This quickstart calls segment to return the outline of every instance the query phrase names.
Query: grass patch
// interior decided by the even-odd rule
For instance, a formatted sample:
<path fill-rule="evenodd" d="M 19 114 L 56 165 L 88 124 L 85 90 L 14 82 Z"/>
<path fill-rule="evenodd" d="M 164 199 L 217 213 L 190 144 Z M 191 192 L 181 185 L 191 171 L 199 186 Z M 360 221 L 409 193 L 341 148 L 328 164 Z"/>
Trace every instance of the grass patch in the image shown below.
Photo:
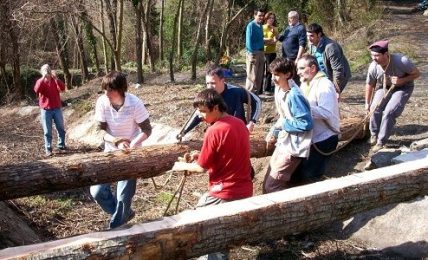
<path fill-rule="evenodd" d="M 53 214 L 62 214 L 72 210 L 74 204 L 72 200 L 68 198 L 48 199 L 44 196 L 37 195 L 37 196 L 28 197 L 20 199 L 19 198 L 20 204 L 25 204 L 27 208 L 28 207 L 35 209 L 45 208 L 48 212 L 49 211 Z"/>
<path fill-rule="evenodd" d="M 172 198 L 173 196 L 174 195 L 168 192 L 160 192 L 156 197 L 156 201 L 161 203 L 167 205 Z"/>

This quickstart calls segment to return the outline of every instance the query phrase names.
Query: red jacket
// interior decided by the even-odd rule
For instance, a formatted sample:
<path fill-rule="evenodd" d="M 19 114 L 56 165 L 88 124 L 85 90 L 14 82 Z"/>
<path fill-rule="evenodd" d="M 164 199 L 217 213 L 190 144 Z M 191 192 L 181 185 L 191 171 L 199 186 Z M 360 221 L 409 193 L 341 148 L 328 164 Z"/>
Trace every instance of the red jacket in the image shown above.
<path fill-rule="evenodd" d="M 37 81 L 34 87 L 34 92 L 38 95 L 39 99 L 39 104 L 40 108 L 45 109 L 53 109 L 60 108 L 61 106 L 60 92 L 65 90 L 65 85 L 61 80 L 57 79 L 50 78 L 50 79 L 45 78 L 41 78 L 37 80 Z"/>

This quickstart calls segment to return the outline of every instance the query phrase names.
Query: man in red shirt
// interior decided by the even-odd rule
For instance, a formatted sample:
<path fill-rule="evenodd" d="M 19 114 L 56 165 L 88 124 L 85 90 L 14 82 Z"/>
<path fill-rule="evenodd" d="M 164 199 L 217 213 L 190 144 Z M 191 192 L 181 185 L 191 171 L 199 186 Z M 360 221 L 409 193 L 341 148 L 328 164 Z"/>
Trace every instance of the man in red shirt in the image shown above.
<path fill-rule="evenodd" d="M 39 105 L 41 109 L 41 121 L 44 133 L 45 151 L 47 156 L 52 156 L 52 121 L 54 121 L 58 134 L 58 140 L 57 147 L 61 150 L 66 150 L 65 141 L 65 134 L 64 121 L 61 106 L 60 92 L 65 91 L 65 86 L 63 82 L 56 77 L 55 71 L 51 71 L 50 65 L 46 64 L 41 67 L 42 78 L 38 79 L 34 87 L 34 90 L 39 99 Z"/>
<path fill-rule="evenodd" d="M 253 193 L 253 186 L 251 178 L 250 151 L 249 132 L 242 120 L 227 114 L 227 107 L 222 97 L 213 89 L 205 89 L 198 94 L 193 102 L 193 106 L 197 109 L 204 121 L 212 125 L 207 130 L 204 136 L 203 144 L 200 152 L 192 154 L 192 158 L 197 162 L 189 163 L 177 162 L 174 166 L 173 170 L 179 171 L 202 172 L 207 170 L 209 175 L 209 191 L 202 196 L 198 202 L 197 207 L 220 204 L 226 202 L 251 197 Z M 225 255 L 225 252 L 219 252 L 212 255 Z"/>

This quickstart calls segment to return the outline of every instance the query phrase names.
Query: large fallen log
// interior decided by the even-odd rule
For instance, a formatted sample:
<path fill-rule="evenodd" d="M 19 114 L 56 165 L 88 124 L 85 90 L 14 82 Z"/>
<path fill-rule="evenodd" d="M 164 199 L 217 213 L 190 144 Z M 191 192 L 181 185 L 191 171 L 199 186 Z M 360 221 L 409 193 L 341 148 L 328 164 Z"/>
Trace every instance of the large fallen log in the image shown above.
<path fill-rule="evenodd" d="M 158 176 L 171 169 L 175 161 L 187 151 L 196 150 L 200 149 L 203 141 L 190 141 L 179 144 L 174 144 L 158 146 L 150 146 L 140 149 L 135 149 L 131 150 L 127 153 L 120 152 L 105 153 L 101 152 L 58 157 L 44 160 L 28 162 L 20 164 L 8 165 L 0 167 L 0 200 L 12 199 L 22 197 L 78 188 L 101 183 L 109 183 L 120 180 L 135 178 L 148 178 Z M 265 140 L 265 131 L 255 131 L 251 136 L 251 156 L 256 158 L 268 156 L 273 151 L 267 151 Z M 349 128 L 352 124 L 344 124 Z"/>
<path fill-rule="evenodd" d="M 214 206 L 185 211 L 179 214 L 156 221 L 115 230 L 88 234 L 40 244 L 11 248 L 0 251 L 0 259 L 17 258 L 43 259 L 48 258 L 75 259 L 126 257 L 126 259 L 183 259 L 221 250 L 227 249 L 233 246 L 273 239 L 322 227 L 336 220 L 344 220 L 360 212 L 394 203 L 405 201 L 428 194 L 428 160 L 419 160 L 362 173 L 302 186 L 274 193 Z"/>

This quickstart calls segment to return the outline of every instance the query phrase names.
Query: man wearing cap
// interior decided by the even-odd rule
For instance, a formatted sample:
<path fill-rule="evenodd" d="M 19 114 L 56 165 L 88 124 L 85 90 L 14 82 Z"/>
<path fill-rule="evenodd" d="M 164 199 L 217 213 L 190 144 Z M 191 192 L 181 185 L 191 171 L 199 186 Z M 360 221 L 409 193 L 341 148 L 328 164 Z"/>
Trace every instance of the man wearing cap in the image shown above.
<path fill-rule="evenodd" d="M 365 108 L 368 112 L 376 109 L 370 119 L 370 130 L 371 134 L 370 143 L 374 145 L 373 152 L 380 150 L 384 146 L 391 134 L 394 124 L 403 111 L 405 105 L 413 92 L 414 86 L 414 80 L 420 76 L 420 72 L 410 60 L 405 56 L 401 54 L 390 54 L 388 50 L 388 40 L 382 40 L 374 43 L 369 47 L 371 54 L 372 62 L 369 67 L 366 81 L 365 96 Z M 384 96 L 392 86 L 393 88 L 385 99 Z"/>
<path fill-rule="evenodd" d="M 320 71 L 323 71 L 332 82 L 333 82 L 336 89 L 336 92 L 340 94 L 346 86 L 347 83 L 351 77 L 351 72 L 349 64 L 340 45 L 336 42 L 324 35 L 322 27 L 318 24 L 314 23 L 308 26 L 306 30 L 309 43 L 309 53 L 314 56 L 317 60 L 319 67 Z"/>
<path fill-rule="evenodd" d="M 264 17 L 264 11 L 260 9 L 254 10 L 254 19 L 247 25 L 246 30 L 246 67 L 247 75 L 245 88 L 250 91 L 256 94 L 262 94 L 263 90 L 262 88 L 264 69 L 264 63 L 265 59 L 264 54 L 264 45 L 265 43 L 264 39 L 262 26 Z M 269 40 L 265 41 L 270 44 Z"/>

